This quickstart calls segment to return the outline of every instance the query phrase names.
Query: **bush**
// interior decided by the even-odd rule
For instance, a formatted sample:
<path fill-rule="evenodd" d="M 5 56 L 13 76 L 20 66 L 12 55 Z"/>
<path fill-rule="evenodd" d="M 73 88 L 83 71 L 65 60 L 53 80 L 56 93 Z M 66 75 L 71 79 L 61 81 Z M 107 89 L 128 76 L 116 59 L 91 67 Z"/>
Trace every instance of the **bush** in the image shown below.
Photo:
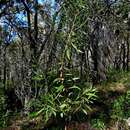
<path fill-rule="evenodd" d="M 97 129 L 100 130 L 106 130 L 106 125 L 103 120 L 102 118 L 100 119 L 93 119 L 91 122 L 92 126 Z"/>
<path fill-rule="evenodd" d="M 87 112 L 91 110 L 91 107 L 90 107 L 93 102 L 97 98 L 96 93 L 97 92 L 96 89 L 91 86 L 81 87 L 73 85 L 72 87 L 67 87 L 67 88 L 63 85 L 62 84 L 59 86 L 55 86 L 46 94 L 41 95 L 39 99 L 35 100 L 34 99 L 31 103 L 31 107 L 37 112 L 33 112 L 29 115 L 32 117 L 35 117 L 42 114 L 44 118 L 44 121 L 47 122 L 50 118 L 54 117 L 59 116 L 62 118 L 67 118 L 71 116 L 77 112 L 79 112 L 83 113 L 87 115 Z"/>
<path fill-rule="evenodd" d="M 122 120 L 124 117 L 124 106 L 125 98 L 124 97 L 126 96 L 121 96 L 115 100 L 112 105 L 112 107 L 111 118 L 115 120 Z"/>
<path fill-rule="evenodd" d="M 125 115 L 125 118 L 129 118 L 130 116 L 130 90 L 128 90 L 125 97 L 125 103 L 124 105 L 125 109 L 125 113 L 124 111 Z"/>

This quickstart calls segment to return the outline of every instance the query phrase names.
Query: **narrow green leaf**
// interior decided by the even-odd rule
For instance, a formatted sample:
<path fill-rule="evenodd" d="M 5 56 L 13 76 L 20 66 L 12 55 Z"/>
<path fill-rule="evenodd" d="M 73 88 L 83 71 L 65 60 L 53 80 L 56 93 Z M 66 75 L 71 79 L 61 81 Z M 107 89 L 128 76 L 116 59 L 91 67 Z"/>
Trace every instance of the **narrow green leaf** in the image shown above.
<path fill-rule="evenodd" d="M 68 89 L 76 89 L 81 90 L 79 87 L 74 85 L 75 86 L 73 86 Z"/>
<path fill-rule="evenodd" d="M 58 82 L 62 79 L 59 78 L 56 78 L 53 82 L 54 83 Z"/>
<path fill-rule="evenodd" d="M 63 104 L 59 107 L 62 109 L 64 109 L 67 105 L 68 104 Z"/>
<path fill-rule="evenodd" d="M 78 77 L 76 77 L 71 79 L 75 80 L 74 81 L 81 79 Z"/>
<path fill-rule="evenodd" d="M 57 89 L 56 92 L 60 92 L 64 91 L 64 86 L 63 85 L 59 85 L 61 86 L 55 88 Z"/>
<path fill-rule="evenodd" d="M 71 52 L 69 48 L 68 50 L 67 48 L 66 53 L 68 60 L 72 59 L 71 58 Z"/>
<path fill-rule="evenodd" d="M 84 109 L 81 110 L 85 113 L 84 114 L 88 115 L 87 111 Z"/>
<path fill-rule="evenodd" d="M 63 118 L 64 114 L 62 113 L 60 113 L 61 118 Z"/>

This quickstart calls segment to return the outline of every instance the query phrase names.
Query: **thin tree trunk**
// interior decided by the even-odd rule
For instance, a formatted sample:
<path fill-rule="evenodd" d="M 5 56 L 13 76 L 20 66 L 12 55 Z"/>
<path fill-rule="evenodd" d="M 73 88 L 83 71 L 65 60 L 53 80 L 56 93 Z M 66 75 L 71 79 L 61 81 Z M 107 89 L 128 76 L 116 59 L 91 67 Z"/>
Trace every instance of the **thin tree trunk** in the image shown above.
<path fill-rule="evenodd" d="M 5 44 L 4 51 L 4 56 L 3 54 L 4 60 L 4 65 L 3 78 L 4 91 L 6 91 L 6 82 L 7 78 L 6 80 L 7 74 L 7 69 L 6 56 L 6 50 L 7 46 Z"/>
<path fill-rule="evenodd" d="M 122 56 L 123 60 L 122 62 L 123 64 L 123 70 L 127 69 L 126 68 L 126 64 L 125 60 L 126 56 L 125 57 L 126 53 L 125 48 L 125 42 L 122 46 L 123 52 L 123 58 Z"/>
<path fill-rule="evenodd" d="M 126 67 L 128 72 L 129 70 L 129 60 L 130 56 L 129 58 L 130 52 L 129 39 L 129 34 L 128 32 L 127 39 L 127 60 Z"/>

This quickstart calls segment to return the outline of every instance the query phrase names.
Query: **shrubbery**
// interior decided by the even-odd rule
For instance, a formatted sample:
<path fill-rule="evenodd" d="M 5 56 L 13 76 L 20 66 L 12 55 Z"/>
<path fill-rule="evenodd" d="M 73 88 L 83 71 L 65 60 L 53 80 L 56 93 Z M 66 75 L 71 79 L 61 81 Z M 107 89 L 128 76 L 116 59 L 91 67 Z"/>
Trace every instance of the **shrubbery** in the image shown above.
<path fill-rule="evenodd" d="M 97 99 L 97 94 L 96 96 L 97 90 L 91 86 L 80 87 L 75 85 L 71 86 L 66 88 L 65 85 L 61 84 L 60 86 L 55 86 L 50 89 L 48 93 L 41 95 L 40 95 L 39 99 L 33 100 L 32 99 L 31 106 L 36 112 L 32 112 L 31 115 L 33 117 L 35 117 L 41 114 L 43 115 L 45 123 L 46 122 L 50 119 L 50 118 L 59 116 L 62 118 L 68 117 L 67 118 L 71 116 L 77 112 L 79 112 L 83 113 L 87 115 L 87 112 L 91 110 L 91 107 L 90 107 L 93 102 L 93 101 Z"/>

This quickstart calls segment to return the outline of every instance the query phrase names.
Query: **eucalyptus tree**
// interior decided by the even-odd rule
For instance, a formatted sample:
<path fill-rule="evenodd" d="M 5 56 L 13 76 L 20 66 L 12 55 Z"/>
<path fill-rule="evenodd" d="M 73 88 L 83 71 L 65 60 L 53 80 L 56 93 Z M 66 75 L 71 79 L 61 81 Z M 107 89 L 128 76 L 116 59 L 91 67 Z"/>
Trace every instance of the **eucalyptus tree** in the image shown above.
<path fill-rule="evenodd" d="M 105 18 L 106 9 L 105 4 L 101 1 L 82 1 L 78 2 L 80 1 L 63 1 L 62 5 L 63 7 L 60 14 L 60 18 L 64 20 L 62 23 L 62 28 L 61 32 L 63 37 L 62 41 L 64 50 L 63 51 L 62 63 L 65 63 L 64 57 L 66 54 L 67 59 L 73 61 L 73 63 L 72 67 L 75 63 L 79 63 L 75 65 L 79 68 L 80 66 L 80 77 L 82 78 L 84 72 L 89 73 L 87 76 L 91 75 L 92 79 L 93 82 L 97 82 L 99 80 L 106 79 L 105 76 L 103 68 L 103 64 L 101 60 L 103 52 L 102 53 L 101 48 L 105 45 L 100 45 L 100 48 L 99 46 L 99 42 L 103 42 L 101 40 L 103 34 L 103 30 L 102 27 L 104 26 Z M 76 57 L 75 56 L 74 52 L 77 52 Z M 76 60 L 77 58 L 78 56 L 78 60 Z"/>
<path fill-rule="evenodd" d="M 99 0 L 89 1 L 67 1 L 63 0 L 65 1 L 59 1 L 62 3 L 63 9 L 62 7 L 60 14 L 59 12 L 59 23 L 62 22 L 62 29 L 60 29 L 60 33 L 62 34 L 62 40 L 63 48 L 62 46 L 63 51 L 62 52 L 64 56 L 61 58 L 63 63 L 65 64 L 67 62 L 72 63 L 71 66 L 73 66 L 75 62 L 78 67 L 77 70 L 80 70 L 80 76 L 82 77 L 83 74 L 86 70 L 86 72 L 85 76 L 88 74 L 93 83 L 97 83 L 99 81 L 107 79 L 106 72 L 107 74 L 107 69 L 110 67 L 118 66 L 119 63 L 121 68 L 128 68 L 128 64 L 129 50 L 129 41 L 127 36 L 126 40 L 127 38 L 127 46 L 126 44 L 124 35 L 126 34 L 127 30 L 127 25 L 123 19 L 124 15 L 128 15 L 128 10 L 129 4 L 125 1 L 117 1 L 119 0 L 111 1 L 103 1 Z M 75 54 L 74 50 L 77 50 L 78 54 Z M 68 60 L 64 60 L 65 56 L 65 54 Z M 123 7 L 127 5 L 128 6 L 127 8 Z M 119 17 L 118 11 L 120 12 L 120 16 Z M 77 55 L 76 56 L 75 59 L 74 60 L 74 55 Z M 79 57 L 79 59 L 76 58 L 77 57 Z M 122 42 L 124 41 L 125 43 Z"/>
<path fill-rule="evenodd" d="M 45 23 L 43 25 L 42 32 L 41 33 L 39 28 L 38 22 L 39 14 L 44 18 L 47 16 L 49 22 L 50 19 L 49 12 L 45 11 L 48 7 L 44 2 L 43 4 L 39 4 L 37 0 L 35 1 L 30 0 L 31 1 L 19 1 L 15 0 L 17 1 L 0 1 L 1 7 L 0 17 L 2 25 L 2 28 L 5 28 L 5 33 L 7 34 L 3 36 L 6 38 L 2 40 L 5 41 L 5 39 L 7 39 L 7 43 L 5 43 L 5 45 L 9 45 L 5 51 L 4 52 L 9 54 L 10 55 L 4 56 L 6 60 L 5 61 L 9 60 L 9 62 L 10 63 L 13 62 L 13 58 L 15 57 L 10 54 L 14 52 L 10 48 L 14 47 L 16 44 L 16 50 L 20 50 L 14 54 L 16 55 L 14 56 L 19 55 L 18 56 L 14 62 L 19 63 L 13 66 L 17 70 L 14 70 L 14 69 L 9 72 L 7 72 L 7 63 L 5 66 L 4 77 L 4 84 L 6 84 L 5 82 L 10 79 L 10 78 L 6 78 L 9 73 L 10 73 L 12 79 L 12 76 L 15 76 L 15 86 L 16 86 L 15 90 L 18 97 L 26 108 L 26 104 L 29 102 L 30 98 L 34 96 L 32 90 L 34 86 L 35 88 L 35 84 L 32 79 L 36 72 L 36 68 L 39 64 L 40 57 L 43 52 L 44 47 L 50 36 L 49 27 L 48 30 L 48 35 L 45 31 L 46 36 L 43 37 L 44 34 L 42 34 L 42 38 L 39 34 L 44 32 L 46 24 L 46 19 L 42 19 L 44 20 L 41 22 Z M 11 65 L 9 64 L 8 71 L 9 70 L 10 70 Z M 19 81 L 19 84 L 17 84 L 17 81 Z M 17 75 L 18 77 L 19 80 L 17 80 Z M 44 5 L 45 4 L 45 8 L 44 10 Z M 11 36 L 11 39 L 8 38 Z M 10 61 L 11 58 L 12 61 Z M 14 46 L 12 45 L 15 44 Z"/>

